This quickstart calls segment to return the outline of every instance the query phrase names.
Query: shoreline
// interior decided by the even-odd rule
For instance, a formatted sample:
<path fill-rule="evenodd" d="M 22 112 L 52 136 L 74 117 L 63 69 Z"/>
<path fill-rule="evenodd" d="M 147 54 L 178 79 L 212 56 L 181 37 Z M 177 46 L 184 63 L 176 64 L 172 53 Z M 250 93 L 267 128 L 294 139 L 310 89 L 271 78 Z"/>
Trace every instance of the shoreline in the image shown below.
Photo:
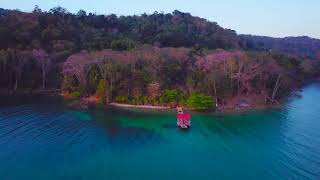
<path fill-rule="evenodd" d="M 237 113 L 254 111 L 265 110 L 274 108 L 278 108 L 282 106 L 282 102 L 281 104 L 267 105 L 251 103 L 245 106 L 242 106 L 238 104 L 234 104 L 226 105 L 221 105 L 214 109 L 200 110 L 198 110 L 190 108 L 184 108 L 185 110 L 190 111 L 199 112 L 222 113 Z M 99 107 L 98 102 L 98 100 L 95 96 L 91 96 L 82 98 L 75 98 L 62 93 L 55 93 L 53 94 L 60 97 L 64 100 L 63 101 L 67 103 L 67 106 L 78 109 L 86 109 L 90 107 Z M 175 108 L 173 108 L 166 106 L 141 105 L 124 104 L 120 103 L 113 102 L 111 103 L 100 107 L 106 107 L 104 108 L 110 107 L 122 109 L 134 109 L 155 110 L 175 110 Z M 20 93 L 16 93 L 16 95 L 21 95 Z M 48 96 L 52 96 L 52 94 L 47 94 Z M 34 93 L 39 95 L 39 90 L 38 93 Z M 45 92 L 50 92 L 51 91 L 47 91 Z M 32 93 L 27 93 L 30 94 L 34 94 Z M 13 95 L 15 94 L 11 94 L 9 95 Z M 230 98 L 228 101 L 230 102 Z"/>
<path fill-rule="evenodd" d="M 280 108 L 282 105 L 280 104 L 278 105 L 263 105 L 247 107 L 219 107 L 215 109 L 211 110 L 199 110 L 188 108 L 184 108 L 185 110 L 199 112 L 203 112 L 222 113 L 237 113 L 255 111 L 260 110 L 264 110 L 276 108 Z M 121 109 L 143 109 L 148 110 L 146 109 L 154 110 L 158 110 L 156 109 L 163 110 L 175 110 L 175 108 L 173 108 L 162 106 L 142 105 L 135 105 L 116 103 L 110 103 L 108 106 Z"/>
<path fill-rule="evenodd" d="M 174 108 L 167 106 L 163 106 L 143 105 L 139 105 L 125 104 L 113 102 L 107 105 L 100 105 L 98 104 L 98 100 L 95 96 L 91 96 L 82 98 L 75 98 L 62 93 L 55 93 L 54 96 L 60 97 L 63 103 L 64 103 L 69 107 L 81 110 L 81 109 L 96 108 L 109 108 L 107 107 L 122 109 L 131 109 L 154 110 L 162 110 L 175 111 L 175 108 Z M 199 112 L 216 113 L 237 113 L 255 111 L 260 110 L 264 110 L 268 109 L 281 107 L 281 104 L 277 105 L 263 105 L 251 104 L 248 106 L 242 107 L 238 105 L 234 104 L 230 105 L 221 105 L 215 109 L 199 110 L 194 109 L 190 108 L 183 108 L 187 111 Z M 50 94 L 46 94 L 46 93 L 42 95 L 52 96 L 51 97 L 53 96 Z M 17 93 L 18 94 L 8 94 L 11 95 L 22 95 Z M 35 95 L 37 94 L 36 92 Z"/>
<path fill-rule="evenodd" d="M 127 104 L 115 103 L 111 103 L 106 106 L 108 106 L 120 108 L 132 108 L 147 109 L 174 109 L 169 107 L 164 106 L 160 106 L 144 105 L 133 105 Z"/>

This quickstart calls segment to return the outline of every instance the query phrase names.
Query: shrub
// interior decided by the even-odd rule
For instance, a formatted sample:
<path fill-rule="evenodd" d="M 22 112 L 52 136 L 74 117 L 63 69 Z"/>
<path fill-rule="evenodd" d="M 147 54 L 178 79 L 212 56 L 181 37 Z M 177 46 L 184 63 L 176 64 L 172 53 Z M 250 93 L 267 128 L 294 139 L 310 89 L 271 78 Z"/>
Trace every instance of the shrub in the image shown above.
<path fill-rule="evenodd" d="M 213 97 L 204 95 L 205 94 L 197 93 L 192 93 L 190 97 L 187 99 L 186 103 L 188 107 L 199 110 L 202 110 L 214 108 L 214 102 Z"/>
<path fill-rule="evenodd" d="M 158 106 L 159 104 L 159 97 L 149 97 L 149 103 L 155 106 Z"/>
<path fill-rule="evenodd" d="M 161 96 L 159 98 L 159 103 L 160 105 L 164 105 L 165 101 L 164 102 L 164 98 L 165 97 Z"/>
<path fill-rule="evenodd" d="M 164 90 L 162 95 L 163 99 L 164 102 L 167 103 L 177 103 L 181 100 L 182 94 L 176 90 Z"/>
<path fill-rule="evenodd" d="M 130 101 L 129 97 L 127 96 L 117 96 L 115 99 L 116 102 L 119 103 L 129 103 Z"/>
<path fill-rule="evenodd" d="M 143 97 L 141 96 L 133 96 L 132 101 L 131 99 L 131 104 L 138 105 L 144 104 L 143 103 Z"/>
<path fill-rule="evenodd" d="M 80 92 L 76 91 L 73 92 L 69 95 L 74 98 L 80 98 L 81 94 Z"/>
<path fill-rule="evenodd" d="M 74 82 L 74 78 L 70 76 L 64 76 L 62 83 L 62 90 L 67 92 L 71 92 L 76 91 L 76 83 Z"/>
<path fill-rule="evenodd" d="M 145 105 L 149 104 L 149 101 L 148 96 L 143 96 L 142 99 L 143 105 Z"/>

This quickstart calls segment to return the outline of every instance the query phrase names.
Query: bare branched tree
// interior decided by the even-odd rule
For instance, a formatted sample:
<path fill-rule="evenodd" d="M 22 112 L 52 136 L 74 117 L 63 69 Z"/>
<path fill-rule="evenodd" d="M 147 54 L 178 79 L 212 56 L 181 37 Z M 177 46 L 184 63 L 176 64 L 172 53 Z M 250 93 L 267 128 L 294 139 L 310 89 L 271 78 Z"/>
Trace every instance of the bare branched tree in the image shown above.
<path fill-rule="evenodd" d="M 33 51 L 33 55 L 38 66 L 41 68 L 42 72 L 42 88 L 45 89 L 45 84 L 47 71 L 50 69 L 51 65 L 51 61 L 48 54 L 47 54 L 45 50 L 41 49 L 34 49 Z"/>

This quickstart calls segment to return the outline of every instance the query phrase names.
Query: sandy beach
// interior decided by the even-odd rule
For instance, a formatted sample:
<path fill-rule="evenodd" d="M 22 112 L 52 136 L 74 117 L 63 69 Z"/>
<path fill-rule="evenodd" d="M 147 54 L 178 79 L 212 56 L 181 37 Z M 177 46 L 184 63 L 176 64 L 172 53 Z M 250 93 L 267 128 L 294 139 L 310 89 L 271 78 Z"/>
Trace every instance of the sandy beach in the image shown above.
<path fill-rule="evenodd" d="M 108 105 L 116 107 L 129 108 L 136 108 L 151 109 L 171 109 L 170 107 L 160 106 L 144 105 L 135 105 L 125 104 L 115 103 L 111 103 Z"/>

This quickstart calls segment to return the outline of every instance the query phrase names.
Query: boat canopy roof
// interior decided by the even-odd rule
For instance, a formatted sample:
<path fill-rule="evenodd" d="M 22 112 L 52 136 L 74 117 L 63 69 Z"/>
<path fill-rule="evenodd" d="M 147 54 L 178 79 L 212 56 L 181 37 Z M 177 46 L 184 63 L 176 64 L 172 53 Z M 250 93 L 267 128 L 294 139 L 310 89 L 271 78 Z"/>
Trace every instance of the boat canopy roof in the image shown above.
<path fill-rule="evenodd" d="M 178 119 L 185 120 L 190 120 L 190 114 L 178 114 Z"/>

